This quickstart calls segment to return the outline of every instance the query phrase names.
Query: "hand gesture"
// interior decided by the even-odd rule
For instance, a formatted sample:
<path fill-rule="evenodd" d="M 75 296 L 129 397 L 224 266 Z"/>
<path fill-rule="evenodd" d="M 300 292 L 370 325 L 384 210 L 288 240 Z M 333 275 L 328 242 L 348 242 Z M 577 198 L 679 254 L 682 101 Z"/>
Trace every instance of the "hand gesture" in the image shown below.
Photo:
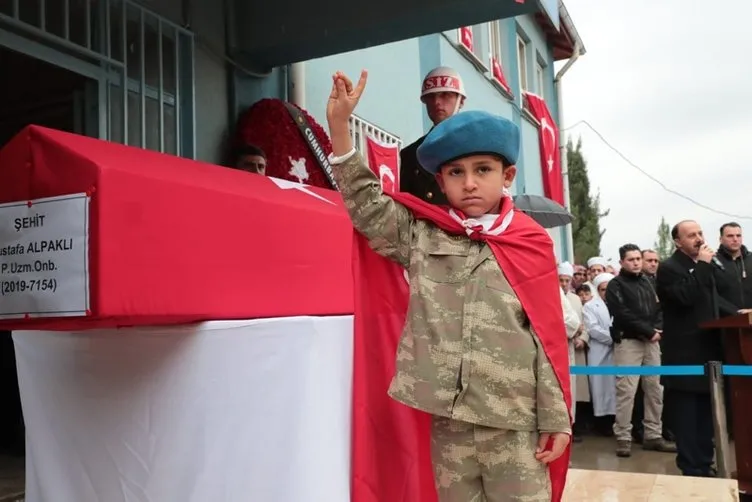
<path fill-rule="evenodd" d="M 661 340 L 662 336 L 662 331 L 660 330 L 655 330 L 653 335 L 650 340 L 652 342 L 658 342 Z"/>
<path fill-rule="evenodd" d="M 713 257 L 716 253 L 710 247 L 706 245 L 702 245 L 699 251 L 698 258 L 697 256 L 698 261 L 702 261 L 708 263 L 710 263 Z"/>
<path fill-rule="evenodd" d="M 342 72 L 338 71 L 333 76 L 333 81 L 332 90 L 327 105 L 326 113 L 330 127 L 335 124 L 347 123 L 353 111 L 357 105 L 364 91 L 366 84 L 368 75 L 366 70 L 362 70 L 357 86 L 353 87 L 352 81 Z"/>
<path fill-rule="evenodd" d="M 578 338 L 576 338 L 574 342 L 574 345 L 575 349 L 581 349 L 585 347 L 585 343 L 582 339 Z"/>
<path fill-rule="evenodd" d="M 549 464 L 561 456 L 570 442 L 570 435 L 566 433 L 541 433 L 539 438 L 535 456 L 537 460 L 545 464 Z M 552 444 L 550 450 L 546 449 L 550 439 Z"/>

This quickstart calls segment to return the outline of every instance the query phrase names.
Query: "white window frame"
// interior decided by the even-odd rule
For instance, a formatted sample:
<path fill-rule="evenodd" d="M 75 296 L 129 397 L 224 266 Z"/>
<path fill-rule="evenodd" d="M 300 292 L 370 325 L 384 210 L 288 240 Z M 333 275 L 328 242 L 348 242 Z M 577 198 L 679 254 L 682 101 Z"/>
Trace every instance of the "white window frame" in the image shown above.
<path fill-rule="evenodd" d="M 367 165 L 368 160 L 366 144 L 368 136 L 380 143 L 388 145 L 396 145 L 400 151 L 403 145 L 402 141 L 398 136 L 391 133 L 358 116 L 353 114 L 349 120 L 350 132 L 354 147 L 363 157 Z"/>
<path fill-rule="evenodd" d="M 536 79 L 537 91 L 538 95 L 545 100 L 546 96 L 545 75 L 546 67 L 538 61 L 536 63 Z"/>
<path fill-rule="evenodd" d="M 528 52 L 528 44 L 518 33 L 517 38 L 516 51 L 518 63 L 518 75 L 520 91 L 523 93 L 530 90 L 527 72 Z"/>
<path fill-rule="evenodd" d="M 489 55 L 490 68 L 494 67 L 491 62 L 495 58 L 503 68 L 502 52 L 501 30 L 500 21 L 496 20 L 488 23 L 489 41 L 490 48 Z"/>
<path fill-rule="evenodd" d="M 481 34 L 483 28 L 486 23 L 483 23 L 469 26 L 471 29 L 473 37 L 473 50 L 471 51 L 461 42 L 461 28 L 456 29 L 456 40 L 454 44 L 456 49 L 472 63 L 479 71 L 484 72 L 488 71 L 491 66 L 484 61 Z"/>

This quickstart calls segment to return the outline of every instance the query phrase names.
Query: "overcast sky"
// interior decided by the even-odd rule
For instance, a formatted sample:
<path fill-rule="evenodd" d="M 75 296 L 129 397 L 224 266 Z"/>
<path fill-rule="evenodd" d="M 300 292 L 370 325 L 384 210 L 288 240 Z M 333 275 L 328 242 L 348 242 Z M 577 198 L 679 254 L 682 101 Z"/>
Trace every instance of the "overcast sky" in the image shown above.
<path fill-rule="evenodd" d="M 747 216 L 748 220 L 711 212 L 664 190 L 610 150 L 587 126 L 578 125 L 566 131 L 571 138 L 582 137 L 593 193 L 600 191 L 602 207 L 611 213 L 600 221 L 606 232 L 602 241 L 602 255 L 618 259 L 618 246 L 629 241 L 644 247 L 652 247 L 661 215 L 672 225 L 682 219 L 696 219 L 703 227 L 709 245 L 718 245 L 718 226 L 732 219 L 747 227 L 748 241 L 752 244 L 752 140 L 752 65 L 748 62 L 752 48 L 752 0 L 732 0 L 721 5 L 707 1 L 665 0 L 658 1 L 564 0 L 588 52 L 575 63 L 563 79 L 564 128 L 585 119 L 627 158 L 674 190 L 716 210 Z"/>

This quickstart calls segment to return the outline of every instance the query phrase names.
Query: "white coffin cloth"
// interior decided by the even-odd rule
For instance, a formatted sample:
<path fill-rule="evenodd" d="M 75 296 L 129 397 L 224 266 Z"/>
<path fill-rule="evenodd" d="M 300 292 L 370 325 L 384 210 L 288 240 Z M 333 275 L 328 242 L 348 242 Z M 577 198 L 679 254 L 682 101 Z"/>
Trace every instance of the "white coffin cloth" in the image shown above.
<path fill-rule="evenodd" d="M 74 332 L 14 332 L 21 395 L 27 430 L 27 502 L 348 502 L 350 497 L 350 454 L 353 316 L 316 318 L 307 317 L 241 321 L 223 321 L 168 328 L 135 328 Z"/>

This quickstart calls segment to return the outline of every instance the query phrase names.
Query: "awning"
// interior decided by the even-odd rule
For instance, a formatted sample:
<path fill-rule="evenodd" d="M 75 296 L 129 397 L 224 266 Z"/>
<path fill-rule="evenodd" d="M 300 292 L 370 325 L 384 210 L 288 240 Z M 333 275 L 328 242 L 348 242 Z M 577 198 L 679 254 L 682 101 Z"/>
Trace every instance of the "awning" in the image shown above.
<path fill-rule="evenodd" d="M 259 1 L 235 0 L 233 13 L 236 43 L 233 55 L 250 68 L 261 70 L 292 63 L 369 47 L 495 20 L 536 12 L 540 7 L 537 0 L 389 0 L 353 3 L 346 0 L 279 0 L 263 2 Z"/>

